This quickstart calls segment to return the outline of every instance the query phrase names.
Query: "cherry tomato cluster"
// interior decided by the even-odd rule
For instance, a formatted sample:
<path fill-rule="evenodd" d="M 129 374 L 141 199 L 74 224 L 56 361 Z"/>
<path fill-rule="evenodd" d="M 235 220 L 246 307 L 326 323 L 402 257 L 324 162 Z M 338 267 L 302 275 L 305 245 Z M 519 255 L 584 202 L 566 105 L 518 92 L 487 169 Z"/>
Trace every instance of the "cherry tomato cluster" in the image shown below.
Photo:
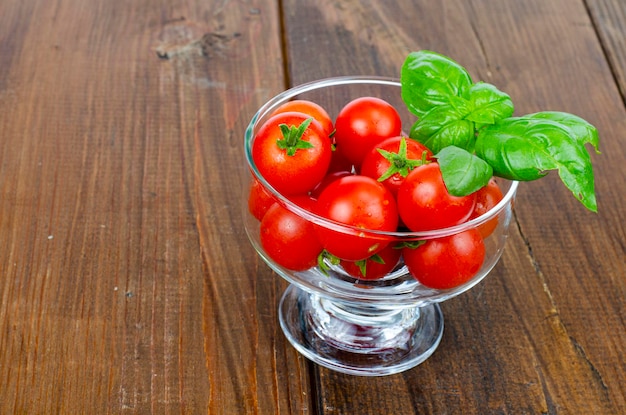
<path fill-rule="evenodd" d="M 325 257 L 339 263 L 347 273 L 362 281 L 382 278 L 394 269 L 402 258 L 412 276 L 426 286 L 439 289 L 453 288 L 470 280 L 481 268 L 485 254 L 484 239 L 492 233 L 498 222 L 495 218 L 477 227 L 450 236 L 413 242 L 398 242 L 385 233 L 405 230 L 417 232 L 439 229 L 457 225 L 481 215 L 497 204 L 503 196 L 495 180 L 469 196 L 457 197 L 448 193 L 435 157 L 424 145 L 403 135 L 401 118 L 394 107 L 380 98 L 362 97 L 349 102 L 341 109 L 334 122 L 325 109 L 312 101 L 302 100 L 291 101 L 278 108 L 258 129 L 252 145 L 252 157 L 259 172 L 271 186 L 298 206 L 328 220 L 344 225 L 341 229 L 315 224 L 283 206 L 256 180 L 252 182 L 248 202 L 249 211 L 260 223 L 260 242 L 265 252 L 273 261 L 290 270 L 301 271 L 315 266 Z"/>

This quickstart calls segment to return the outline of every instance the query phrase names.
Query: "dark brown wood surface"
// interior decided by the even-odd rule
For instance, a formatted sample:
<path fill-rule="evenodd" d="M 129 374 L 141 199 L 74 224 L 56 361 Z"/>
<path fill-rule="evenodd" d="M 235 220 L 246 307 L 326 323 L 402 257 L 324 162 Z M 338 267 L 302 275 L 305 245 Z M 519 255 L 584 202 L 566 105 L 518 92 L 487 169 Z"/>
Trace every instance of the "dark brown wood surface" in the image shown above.
<path fill-rule="evenodd" d="M 626 189 L 626 3 L 620 0 L 500 0 L 294 1 L 3 0 L 0 4 L 0 414 L 299 414 L 626 414 L 626 211 L 623 200 Z M 602 154 L 593 156 L 600 213 L 586 212 L 554 175 L 519 187 L 515 219 L 503 257 L 491 276 L 472 290 L 443 304 L 446 326 L 441 346 L 427 362 L 403 374 L 376 378 L 352 377 L 317 367 L 298 355 L 283 337 L 275 311 L 285 284 L 258 259 L 240 223 L 243 175 L 243 132 L 256 107 L 291 85 L 330 76 L 355 74 L 396 76 L 408 51 L 430 49 L 449 55 L 468 68 L 474 79 L 489 81 L 511 95 L 519 113 L 558 109 L 579 115 L 599 127 Z"/>

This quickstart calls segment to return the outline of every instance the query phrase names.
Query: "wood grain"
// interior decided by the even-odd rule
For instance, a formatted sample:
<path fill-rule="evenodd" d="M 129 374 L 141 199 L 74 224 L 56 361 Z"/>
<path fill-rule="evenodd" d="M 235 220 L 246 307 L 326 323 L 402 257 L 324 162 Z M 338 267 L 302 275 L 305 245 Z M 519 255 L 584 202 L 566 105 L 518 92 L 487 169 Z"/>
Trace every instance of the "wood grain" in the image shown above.
<path fill-rule="evenodd" d="M 614 76 L 621 92 L 622 97 L 626 101 L 626 8 L 626 4 L 618 0 L 588 0 L 586 3 L 598 35 L 601 40 L 607 59 L 611 67 Z"/>
<path fill-rule="evenodd" d="M 257 106 L 284 88 L 276 3 L 270 1 L 248 2 L 116 1 L 102 2 L 62 1 L 4 1 L 0 7 L 0 247 L 0 413 L 98 414 L 111 413 L 290 413 L 308 408 L 306 363 L 285 342 L 277 324 L 276 306 L 283 284 L 255 259 L 240 224 L 240 190 L 243 176 L 242 133 Z"/>
<path fill-rule="evenodd" d="M 626 116 L 625 9 L 622 0 L 449 0 L 445 1 L 303 0 L 109 0 L 5 0 L 0 3 L 0 414 L 285 414 L 290 413 L 351 414 L 612 414 L 625 413 L 626 293 L 626 212 L 623 208 Z M 335 75 L 396 75 L 408 51 L 433 49 L 459 60 L 477 80 L 489 81 L 512 95 L 518 114 L 551 109 L 569 111 L 590 120 L 600 130 L 602 154 L 594 154 L 599 214 L 588 213 L 554 176 L 520 186 L 515 221 L 504 255 L 490 277 L 472 290 L 443 304 L 447 324 L 440 348 L 423 365 L 402 374 L 380 378 L 350 377 L 311 365 L 287 343 L 278 325 L 277 304 L 286 284 L 264 265 L 248 242 L 240 220 L 244 176 L 242 134 L 250 118 L 262 102 L 291 85 Z"/>
<path fill-rule="evenodd" d="M 504 256 L 491 277 L 474 290 L 443 304 L 447 325 L 441 347 L 428 361 L 410 372 L 382 379 L 353 378 L 319 368 L 320 405 L 328 414 L 365 413 L 376 407 L 376 413 L 529 413 L 620 413 L 626 410 L 625 391 L 622 380 L 625 367 L 621 355 L 626 343 L 624 304 L 626 289 L 624 262 L 624 209 L 619 201 L 626 178 L 621 166 L 626 155 L 618 131 L 624 131 L 625 110 L 592 21 L 583 2 L 561 1 L 492 2 L 487 0 L 467 2 L 396 1 L 393 6 L 374 1 L 324 1 L 306 5 L 296 1 L 286 2 L 288 43 L 290 76 L 293 83 L 349 73 L 395 76 L 408 50 L 431 49 L 451 56 L 468 68 L 474 79 L 491 82 L 512 95 L 518 114 L 555 109 L 576 113 L 598 126 L 602 139 L 602 155 L 594 155 L 600 212 L 597 216 L 584 210 L 553 174 L 538 182 L 522 184 L 518 197 L 516 220 Z M 305 51 L 313 45 L 323 45 L 328 54 L 312 56 Z M 313 21 L 310 25 L 298 24 L 305 18 Z"/>

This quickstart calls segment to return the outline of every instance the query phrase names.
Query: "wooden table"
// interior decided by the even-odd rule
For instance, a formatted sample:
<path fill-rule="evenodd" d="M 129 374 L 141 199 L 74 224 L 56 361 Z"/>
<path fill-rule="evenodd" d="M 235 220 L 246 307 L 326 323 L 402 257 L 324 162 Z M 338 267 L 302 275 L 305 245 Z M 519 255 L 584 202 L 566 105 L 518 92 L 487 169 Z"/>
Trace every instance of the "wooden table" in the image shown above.
<path fill-rule="evenodd" d="M 0 4 L 0 414 L 248 414 L 303 413 L 338 414 L 626 414 L 626 208 L 626 3 L 621 0 L 400 0 L 396 1 L 58 0 L 3 0 Z M 376 378 L 350 377 L 309 364 L 286 341 L 277 323 L 277 303 L 286 284 L 258 259 L 241 225 L 244 129 L 258 105 L 289 86 L 334 75 L 397 75 L 407 52 L 426 48 L 449 55 L 468 68 L 473 77 L 493 83 L 511 95 L 519 113 L 553 109 L 575 113 L 599 128 L 602 154 L 593 156 L 600 213 L 588 213 L 554 176 L 520 186 L 514 222 L 504 255 L 491 276 L 474 289 L 443 304 L 447 327 L 440 347 L 427 362 L 403 374 Z"/>

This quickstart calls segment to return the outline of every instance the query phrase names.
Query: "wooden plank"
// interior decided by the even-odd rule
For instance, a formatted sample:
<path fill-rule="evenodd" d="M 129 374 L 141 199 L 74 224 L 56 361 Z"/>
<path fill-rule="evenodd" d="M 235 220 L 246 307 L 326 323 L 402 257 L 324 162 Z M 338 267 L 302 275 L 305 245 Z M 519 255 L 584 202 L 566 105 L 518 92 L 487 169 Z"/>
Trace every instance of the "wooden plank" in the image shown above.
<path fill-rule="evenodd" d="M 586 2 L 593 22 L 601 41 L 614 76 L 619 86 L 623 99 L 626 100 L 626 67 L 626 3 L 619 0 L 588 0 Z"/>
<path fill-rule="evenodd" d="M 319 409 L 327 414 L 366 413 L 374 407 L 377 413 L 624 413 L 626 408 L 623 374 L 626 368 L 622 357 L 626 349 L 624 302 L 626 291 L 624 263 L 624 210 L 622 206 L 625 149 L 621 143 L 626 111 L 583 1 L 499 0 L 429 2 L 400 0 L 393 2 L 359 1 L 284 2 L 290 77 L 293 84 L 336 75 L 361 74 L 395 76 L 407 52 L 424 48 L 448 54 L 466 66 L 475 79 L 489 81 L 511 94 L 519 114 L 543 110 L 563 110 L 582 116 L 597 126 L 600 132 L 602 155 L 594 155 L 600 213 L 588 213 L 561 184 L 555 175 L 520 187 L 516 207 L 516 222 L 503 257 L 491 276 L 475 289 L 443 304 L 447 327 L 440 348 L 425 364 L 403 374 L 382 378 L 358 378 L 318 369 Z M 325 53 L 310 52 L 321 47 Z"/>
<path fill-rule="evenodd" d="M 241 194 L 243 167 L 242 134 L 249 119 L 260 104 L 284 88 L 276 2 L 265 0 L 250 2 L 196 1 L 38 1 L 6 0 L 0 4 L 0 326 L 0 413 L 104 414 L 109 413 L 301 413 L 309 408 L 307 363 L 287 345 L 277 325 L 276 306 L 284 284 L 259 262 L 246 238 L 240 219 Z"/>

